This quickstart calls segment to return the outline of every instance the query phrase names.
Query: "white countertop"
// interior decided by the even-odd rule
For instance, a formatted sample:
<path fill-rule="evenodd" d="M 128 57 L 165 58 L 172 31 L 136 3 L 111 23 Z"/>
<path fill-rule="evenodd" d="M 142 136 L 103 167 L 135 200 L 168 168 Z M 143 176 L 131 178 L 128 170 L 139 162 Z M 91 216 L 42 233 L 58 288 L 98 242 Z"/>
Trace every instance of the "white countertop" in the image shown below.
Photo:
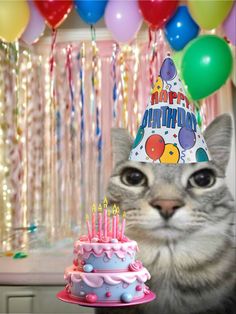
<path fill-rule="evenodd" d="M 11 257 L 0 257 L 0 285 L 6 285 L 65 285 L 64 276 L 64 269 L 68 266 L 72 264 L 73 258 L 72 248 L 69 249 L 67 249 L 32 251 L 28 253 L 28 257 L 21 259 L 14 259 Z"/>

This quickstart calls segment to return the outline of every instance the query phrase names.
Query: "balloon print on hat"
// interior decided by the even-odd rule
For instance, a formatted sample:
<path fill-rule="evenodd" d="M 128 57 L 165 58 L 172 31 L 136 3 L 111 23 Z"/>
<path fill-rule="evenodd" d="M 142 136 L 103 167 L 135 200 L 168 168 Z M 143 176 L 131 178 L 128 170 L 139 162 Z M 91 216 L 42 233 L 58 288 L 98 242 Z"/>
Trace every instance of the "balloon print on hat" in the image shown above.
<path fill-rule="evenodd" d="M 177 71 L 173 61 L 171 58 L 166 58 L 163 63 L 160 71 L 160 75 L 162 79 L 166 81 L 173 80 L 177 74 Z"/>
<path fill-rule="evenodd" d="M 179 150 L 177 146 L 173 144 L 166 144 L 165 147 L 164 151 L 161 157 L 160 158 L 160 162 L 163 163 L 168 163 L 173 164 L 178 163 L 180 157 Z"/>
<path fill-rule="evenodd" d="M 108 0 L 98 0 L 100 1 L 94 0 L 75 0 L 74 2 L 75 4 L 75 8 L 77 12 L 81 18 L 85 23 L 90 24 L 92 25 L 96 23 L 103 17 Z"/>
<path fill-rule="evenodd" d="M 187 6 L 179 6 L 175 14 L 167 23 L 165 27 L 165 35 L 170 45 L 173 49 L 178 51 L 183 49 L 189 41 L 196 37 L 198 35 L 199 31 L 199 27 L 192 18 L 189 13 Z"/>
<path fill-rule="evenodd" d="M 140 143 L 142 140 L 144 136 L 144 128 L 142 127 L 141 126 L 138 130 L 136 137 L 132 146 L 132 148 L 136 148 Z"/>
<path fill-rule="evenodd" d="M 191 149 L 195 144 L 196 140 L 196 137 L 194 131 L 185 127 L 182 127 L 179 132 L 178 135 L 179 142 L 182 148 L 185 150 Z"/>
<path fill-rule="evenodd" d="M 202 148 L 198 148 L 196 152 L 196 161 L 198 162 L 202 162 L 209 161 L 208 155 L 207 155 L 206 151 Z"/>
<path fill-rule="evenodd" d="M 155 161 L 159 159 L 162 155 L 164 151 L 165 147 L 165 143 L 163 137 L 157 134 L 153 134 L 155 135 L 151 135 L 146 141 L 145 148 L 146 153 L 151 159 Z"/>
<path fill-rule="evenodd" d="M 133 40 L 136 34 L 140 28 L 142 23 L 142 16 L 139 10 L 138 5 L 136 1 L 117 1 L 111 0 L 113 1 L 109 1 L 105 11 L 105 24 L 112 34 L 115 40 L 125 43 Z"/>

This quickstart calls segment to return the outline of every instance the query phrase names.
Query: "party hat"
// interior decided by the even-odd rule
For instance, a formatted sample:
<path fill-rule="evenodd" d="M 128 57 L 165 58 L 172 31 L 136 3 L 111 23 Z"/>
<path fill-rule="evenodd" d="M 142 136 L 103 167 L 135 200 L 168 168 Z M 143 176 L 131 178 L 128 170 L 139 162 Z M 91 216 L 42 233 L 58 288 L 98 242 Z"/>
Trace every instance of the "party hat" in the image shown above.
<path fill-rule="evenodd" d="M 202 162 L 210 160 L 209 152 L 205 141 L 198 125 L 196 117 L 194 112 L 185 93 L 183 85 L 179 77 L 173 61 L 170 57 L 166 57 L 160 70 L 160 74 L 152 90 L 150 100 L 147 106 L 140 126 L 133 144 L 129 159 L 134 161 L 158 163 L 169 163 L 173 164 L 182 163 L 189 163 Z"/>

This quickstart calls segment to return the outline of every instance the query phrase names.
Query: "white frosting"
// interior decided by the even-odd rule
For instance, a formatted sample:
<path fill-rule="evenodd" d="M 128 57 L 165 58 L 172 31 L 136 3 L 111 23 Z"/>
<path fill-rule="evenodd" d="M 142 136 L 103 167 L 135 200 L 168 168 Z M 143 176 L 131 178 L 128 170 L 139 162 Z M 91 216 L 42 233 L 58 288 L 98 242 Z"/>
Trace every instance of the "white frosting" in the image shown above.
<path fill-rule="evenodd" d="M 103 272 L 95 273 L 87 273 L 73 270 L 73 266 L 66 268 L 65 274 L 65 278 L 69 283 L 74 282 L 79 282 L 83 281 L 84 282 L 89 286 L 95 288 L 101 287 L 104 283 L 112 285 L 115 285 L 124 282 L 128 284 L 130 284 L 137 280 L 138 282 L 143 283 L 150 279 L 151 277 L 149 273 L 146 268 L 143 267 L 141 270 L 134 272 L 111 273 L 101 273 Z"/>

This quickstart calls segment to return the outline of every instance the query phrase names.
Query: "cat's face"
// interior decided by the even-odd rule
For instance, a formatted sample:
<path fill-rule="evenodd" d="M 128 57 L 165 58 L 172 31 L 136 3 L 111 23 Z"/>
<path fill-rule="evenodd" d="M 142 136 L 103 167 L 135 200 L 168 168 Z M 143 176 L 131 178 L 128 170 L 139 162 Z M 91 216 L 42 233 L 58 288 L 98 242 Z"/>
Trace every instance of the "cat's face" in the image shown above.
<path fill-rule="evenodd" d="M 113 141 L 116 163 L 108 187 L 108 194 L 110 199 L 115 202 L 120 204 L 121 208 L 127 210 L 127 219 L 130 234 L 134 234 L 136 238 L 145 238 L 150 239 L 150 234 L 153 240 L 168 241 L 173 241 L 199 230 L 209 229 L 221 219 L 227 215 L 230 210 L 227 206 L 221 206 L 225 202 L 225 198 L 231 199 L 226 185 L 224 181 L 224 174 L 229 155 L 231 123 L 228 116 L 223 116 L 215 121 L 205 132 L 205 138 L 213 159 L 215 158 L 218 162 L 199 163 L 193 164 L 171 165 L 143 163 L 128 161 L 128 156 L 131 146 L 132 141 L 124 131 L 118 130 Z M 226 136 L 222 138 L 221 129 Z"/>

